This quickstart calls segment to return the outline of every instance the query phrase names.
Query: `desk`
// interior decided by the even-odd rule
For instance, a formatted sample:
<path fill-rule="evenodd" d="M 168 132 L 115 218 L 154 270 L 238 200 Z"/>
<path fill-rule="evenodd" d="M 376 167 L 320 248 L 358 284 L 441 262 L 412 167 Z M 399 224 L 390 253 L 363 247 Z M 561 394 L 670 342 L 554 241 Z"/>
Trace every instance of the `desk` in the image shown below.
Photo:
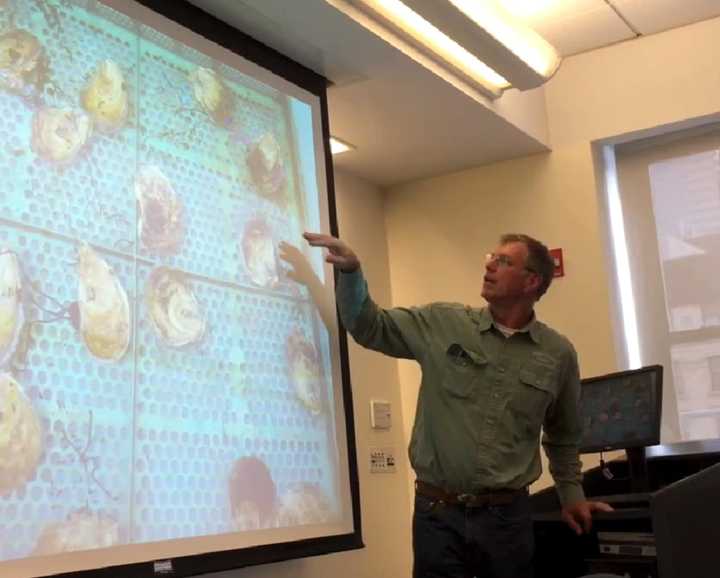
<path fill-rule="evenodd" d="M 531 496 L 536 542 L 536 578 L 575 578 L 594 572 L 609 572 L 636 578 L 658 578 L 656 559 L 648 556 L 623 556 L 600 554 L 598 532 L 616 532 L 653 533 L 650 501 L 654 492 L 720 462 L 720 439 L 654 446 L 645 450 L 646 461 L 644 473 L 648 478 L 643 481 L 649 491 L 644 493 L 633 492 L 628 461 L 620 460 L 611 462 L 614 479 L 609 481 L 597 467 L 584 474 L 583 485 L 587 496 L 597 499 L 608 498 L 616 508 L 615 513 L 596 513 L 593 532 L 587 536 L 577 536 L 560 520 L 559 505 L 554 487 L 546 489 Z"/>

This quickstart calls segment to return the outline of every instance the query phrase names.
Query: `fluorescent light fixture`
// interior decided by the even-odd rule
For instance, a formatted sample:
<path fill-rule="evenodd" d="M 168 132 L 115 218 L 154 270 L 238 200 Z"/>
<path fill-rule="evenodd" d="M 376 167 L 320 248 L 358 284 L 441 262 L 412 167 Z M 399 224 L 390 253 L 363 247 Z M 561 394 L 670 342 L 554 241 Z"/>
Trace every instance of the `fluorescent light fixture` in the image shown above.
<path fill-rule="evenodd" d="M 558 8 L 560 4 L 569 4 L 568 0 L 499 0 L 500 4 L 502 8 L 514 15 L 522 19 L 529 18 Z M 571 0 L 573 3 L 575 0 Z"/>
<path fill-rule="evenodd" d="M 554 74 L 560 63 L 560 58 L 552 46 L 536 33 L 507 11 L 495 0 L 325 0 L 402 51 L 400 46 L 377 32 L 377 25 L 398 37 L 400 41 L 411 44 L 455 77 L 469 83 L 487 96 L 497 99 L 505 89 L 513 86 L 522 90 L 538 87 Z M 358 17 L 354 10 L 361 12 L 372 22 L 372 26 Z"/>
<path fill-rule="evenodd" d="M 357 148 L 334 137 L 330 137 L 330 141 L 331 153 L 334 155 L 349 151 Z"/>
<path fill-rule="evenodd" d="M 432 55 L 437 60 L 441 60 L 477 85 L 488 95 L 494 97 L 500 96 L 503 90 L 510 87 L 510 83 L 502 76 L 400 0 L 348 0 L 348 3 L 366 12 L 371 11 L 375 17 L 379 17 L 385 25 L 398 32 L 405 38 Z M 336 8 L 342 9 L 342 2 L 331 1 Z"/>
<path fill-rule="evenodd" d="M 495 0 L 449 0 L 454 6 L 509 50 L 537 73 L 546 79 L 552 76 L 560 64 L 560 58 L 554 48 L 538 34 L 515 18 L 501 7 Z"/>

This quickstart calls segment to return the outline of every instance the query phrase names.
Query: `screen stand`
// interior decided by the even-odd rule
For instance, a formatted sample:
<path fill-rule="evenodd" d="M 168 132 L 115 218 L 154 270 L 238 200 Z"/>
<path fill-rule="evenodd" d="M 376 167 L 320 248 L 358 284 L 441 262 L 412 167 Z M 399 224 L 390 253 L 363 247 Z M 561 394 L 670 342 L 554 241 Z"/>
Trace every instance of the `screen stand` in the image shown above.
<path fill-rule="evenodd" d="M 649 484 L 647 472 L 647 464 L 644 446 L 639 448 L 630 448 L 625 450 L 627 457 L 629 469 L 629 473 L 632 492 L 645 492 L 649 491 Z"/>

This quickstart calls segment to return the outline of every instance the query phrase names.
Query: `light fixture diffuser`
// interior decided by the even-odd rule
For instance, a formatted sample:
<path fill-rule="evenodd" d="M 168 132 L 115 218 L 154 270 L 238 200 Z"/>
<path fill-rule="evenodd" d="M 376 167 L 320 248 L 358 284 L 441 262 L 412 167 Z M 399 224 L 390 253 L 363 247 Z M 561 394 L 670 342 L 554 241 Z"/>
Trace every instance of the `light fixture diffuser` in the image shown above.
<path fill-rule="evenodd" d="M 330 136 L 330 142 L 331 154 L 335 155 L 355 149 L 355 147 L 334 137 Z"/>

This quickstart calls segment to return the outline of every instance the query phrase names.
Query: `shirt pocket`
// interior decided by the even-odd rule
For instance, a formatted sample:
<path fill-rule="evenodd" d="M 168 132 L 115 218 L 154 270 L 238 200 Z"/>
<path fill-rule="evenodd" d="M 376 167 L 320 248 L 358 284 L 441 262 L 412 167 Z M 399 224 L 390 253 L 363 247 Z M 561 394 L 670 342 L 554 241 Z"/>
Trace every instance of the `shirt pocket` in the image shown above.
<path fill-rule="evenodd" d="M 524 425 L 526 429 L 533 433 L 538 432 L 543 423 L 547 410 L 554 401 L 558 376 L 558 366 L 533 364 L 522 369 L 519 374 L 519 381 L 510 402 L 510 408 L 518 420 L 520 425 Z"/>
<path fill-rule="evenodd" d="M 460 398 L 468 398 L 473 395 L 477 379 L 481 376 L 482 372 L 487 365 L 487 358 L 483 352 L 472 350 L 454 342 L 447 349 L 443 360 L 442 379 L 443 388 L 450 396 Z"/>

